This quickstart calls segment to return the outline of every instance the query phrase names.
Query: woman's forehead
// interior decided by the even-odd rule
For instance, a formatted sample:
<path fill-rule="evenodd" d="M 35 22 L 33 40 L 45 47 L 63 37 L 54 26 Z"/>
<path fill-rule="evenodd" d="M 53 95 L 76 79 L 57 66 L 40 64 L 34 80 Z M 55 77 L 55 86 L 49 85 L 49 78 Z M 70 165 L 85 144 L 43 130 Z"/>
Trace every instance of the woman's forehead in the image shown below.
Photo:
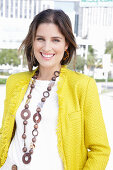
<path fill-rule="evenodd" d="M 39 25 L 36 31 L 36 36 L 39 35 L 48 35 L 49 37 L 49 35 L 53 36 L 53 37 L 57 35 L 61 37 L 65 37 L 64 36 L 61 32 L 59 28 L 56 24 L 52 23 L 43 23 Z"/>

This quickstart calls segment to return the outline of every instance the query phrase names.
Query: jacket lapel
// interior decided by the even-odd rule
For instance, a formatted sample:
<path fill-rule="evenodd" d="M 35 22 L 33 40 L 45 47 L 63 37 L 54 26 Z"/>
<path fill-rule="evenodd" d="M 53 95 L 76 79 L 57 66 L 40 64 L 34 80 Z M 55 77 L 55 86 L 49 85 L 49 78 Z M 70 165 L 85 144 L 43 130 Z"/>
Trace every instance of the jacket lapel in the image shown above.
<path fill-rule="evenodd" d="M 23 79 L 21 80 L 17 80 L 15 83 L 15 87 L 12 94 L 11 95 L 9 103 L 9 112 L 14 118 L 16 114 L 16 112 L 23 99 L 27 89 L 30 81 L 36 70 L 34 70 L 34 71 L 30 73 L 28 72 L 29 73 L 25 76 L 24 77 L 24 81 Z"/>

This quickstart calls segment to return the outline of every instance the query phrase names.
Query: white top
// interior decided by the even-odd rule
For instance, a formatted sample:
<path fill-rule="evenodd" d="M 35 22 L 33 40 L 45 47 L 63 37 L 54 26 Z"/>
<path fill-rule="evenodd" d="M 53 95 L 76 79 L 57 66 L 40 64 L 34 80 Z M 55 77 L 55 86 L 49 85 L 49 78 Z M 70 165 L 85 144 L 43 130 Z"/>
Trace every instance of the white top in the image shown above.
<path fill-rule="evenodd" d="M 23 152 L 22 149 L 24 145 L 24 140 L 22 139 L 23 129 L 24 128 L 23 124 L 23 120 L 20 115 L 21 112 L 24 108 L 25 103 L 28 95 L 30 91 L 30 84 L 22 102 L 16 114 L 16 124 L 17 126 L 14 138 L 13 139 L 9 148 L 8 155 L 7 159 L 5 163 L 0 169 L 3 170 L 11 170 L 12 164 L 16 164 L 18 168 L 18 170 L 37 170 L 35 169 L 42 170 L 63 170 L 63 164 L 58 152 L 57 143 L 57 136 L 56 132 L 58 115 L 58 97 L 56 92 L 57 90 L 57 83 L 59 78 L 58 77 L 55 83 L 55 84 L 50 92 L 50 95 L 46 100 L 41 111 L 42 118 L 40 123 L 38 125 L 38 134 L 36 143 L 36 147 L 34 148 L 34 152 L 31 156 L 31 161 L 29 164 L 25 165 L 22 161 Z M 29 104 L 29 109 L 31 112 L 31 116 L 28 120 L 28 123 L 26 127 L 26 136 L 27 134 L 26 142 L 27 148 L 29 151 L 30 147 L 30 144 L 32 140 L 32 132 L 34 124 L 33 119 L 33 114 L 36 113 L 37 104 L 39 103 L 43 95 L 43 92 L 46 91 L 48 85 L 50 81 L 44 80 L 36 80 L 35 87 L 32 92 L 32 97 Z"/>

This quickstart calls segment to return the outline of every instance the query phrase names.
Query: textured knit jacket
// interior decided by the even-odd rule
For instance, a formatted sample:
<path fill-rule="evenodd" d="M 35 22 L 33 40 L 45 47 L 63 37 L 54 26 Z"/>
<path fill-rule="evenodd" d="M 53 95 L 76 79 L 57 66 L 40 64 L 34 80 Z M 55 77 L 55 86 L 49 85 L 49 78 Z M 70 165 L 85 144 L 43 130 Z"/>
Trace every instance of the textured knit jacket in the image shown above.
<path fill-rule="evenodd" d="M 109 157 L 110 152 L 110 148 L 108 142 L 106 131 L 102 115 L 99 98 L 95 81 L 91 78 L 82 74 L 75 72 L 71 71 L 64 67 L 61 68 L 61 73 L 59 78 L 57 94 L 58 94 L 58 102 L 59 106 L 58 117 L 58 123 L 56 129 L 57 136 L 58 142 L 58 148 L 59 154 L 62 159 L 64 166 L 64 170 L 105 170 Z M 27 89 L 32 76 L 33 76 L 35 71 L 31 72 L 27 72 L 14 74 L 9 77 L 7 81 L 6 88 L 6 98 L 4 104 L 4 113 L 3 117 L 2 126 L 0 130 L 0 167 L 5 163 L 7 156 L 8 149 L 11 141 L 12 135 L 14 131 L 15 118 L 17 110 L 22 101 Z"/>

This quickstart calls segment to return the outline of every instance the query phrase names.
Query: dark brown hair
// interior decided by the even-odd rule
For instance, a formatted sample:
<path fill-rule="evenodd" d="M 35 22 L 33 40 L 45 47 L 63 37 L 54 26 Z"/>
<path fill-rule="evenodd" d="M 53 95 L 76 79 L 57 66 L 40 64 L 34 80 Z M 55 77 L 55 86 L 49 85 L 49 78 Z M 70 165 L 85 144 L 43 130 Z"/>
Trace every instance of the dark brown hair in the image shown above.
<path fill-rule="evenodd" d="M 29 71 L 32 71 L 33 66 L 38 66 L 39 64 L 34 55 L 33 48 L 33 44 L 36 34 L 37 29 L 40 24 L 45 23 L 52 23 L 56 24 L 59 28 L 59 29 L 64 36 L 66 41 L 68 45 L 68 49 L 67 50 L 69 54 L 69 57 L 66 58 L 66 53 L 64 51 L 64 55 L 62 60 L 61 61 L 61 65 L 65 65 L 69 63 L 71 60 L 73 55 L 76 56 L 76 49 L 77 47 L 74 35 L 73 35 L 71 22 L 70 19 L 67 14 L 66 14 L 61 10 L 48 9 L 46 10 L 45 10 L 36 15 L 30 25 L 28 33 L 26 37 L 23 41 L 19 49 L 20 50 L 24 49 L 24 54 L 26 55 L 28 64 Z M 66 59 L 64 60 L 65 57 Z"/>

